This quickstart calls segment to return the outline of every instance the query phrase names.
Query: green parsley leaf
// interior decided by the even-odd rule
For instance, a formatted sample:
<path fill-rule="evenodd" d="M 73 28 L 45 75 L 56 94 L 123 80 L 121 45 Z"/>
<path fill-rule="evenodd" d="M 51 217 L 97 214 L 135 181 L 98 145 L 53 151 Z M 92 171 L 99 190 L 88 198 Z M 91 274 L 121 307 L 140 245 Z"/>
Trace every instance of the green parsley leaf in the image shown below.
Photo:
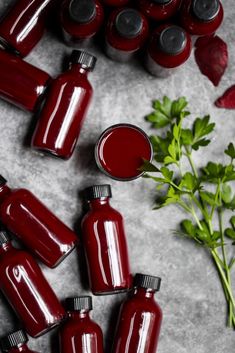
<path fill-rule="evenodd" d="M 235 159 L 235 147 L 233 143 L 230 143 L 225 151 L 225 155 L 226 154 L 229 156 L 233 159 Z"/>

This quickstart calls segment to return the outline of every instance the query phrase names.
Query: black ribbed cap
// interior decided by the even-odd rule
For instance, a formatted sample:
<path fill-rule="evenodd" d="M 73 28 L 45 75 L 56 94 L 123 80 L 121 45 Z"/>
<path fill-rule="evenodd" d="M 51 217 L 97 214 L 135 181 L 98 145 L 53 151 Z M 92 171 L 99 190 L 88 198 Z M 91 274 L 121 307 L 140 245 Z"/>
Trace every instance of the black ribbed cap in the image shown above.
<path fill-rule="evenodd" d="M 0 247 L 5 244 L 11 241 L 11 237 L 10 236 L 6 231 L 2 230 L 0 230 Z"/>
<path fill-rule="evenodd" d="M 78 296 L 80 297 L 75 297 L 67 298 L 66 301 L 65 306 L 66 304 L 66 310 L 71 311 L 77 311 L 88 310 L 92 310 L 92 297 L 90 296 Z"/>
<path fill-rule="evenodd" d="M 0 186 L 2 186 L 6 184 L 7 182 L 7 181 L 1 174 L 0 177 Z"/>
<path fill-rule="evenodd" d="M 134 278 L 134 284 L 133 282 L 134 287 L 140 287 L 148 289 L 151 289 L 155 291 L 159 291 L 160 290 L 161 282 L 161 278 L 159 277 L 153 276 L 137 273 Z"/>
<path fill-rule="evenodd" d="M 93 71 L 95 67 L 97 59 L 96 58 L 96 57 L 84 51 L 77 50 L 73 50 L 71 55 L 70 58 L 70 63 L 81 64 L 82 67 L 91 71 Z"/>
<path fill-rule="evenodd" d="M 164 5 L 169 3 L 173 1 L 171 0 L 152 0 L 153 3 L 161 5 Z"/>
<path fill-rule="evenodd" d="M 164 29 L 161 33 L 159 37 L 159 42 L 160 50 L 161 50 L 165 53 L 171 55 L 176 55 L 181 53 L 185 48 L 187 43 L 187 39 L 185 31 L 180 27 L 178 26 L 174 26 L 174 25 Z"/>
<path fill-rule="evenodd" d="M 112 197 L 112 195 L 111 186 L 108 184 L 104 184 L 106 185 L 94 185 L 85 189 L 85 198 L 88 200 L 96 199 L 104 197 Z"/>
<path fill-rule="evenodd" d="M 201 21 L 203 21 L 205 22 L 213 20 L 217 15 L 219 11 L 220 5 L 219 0 L 194 0 L 192 4 L 192 11 L 195 16 Z"/>
<path fill-rule="evenodd" d="M 143 27 L 143 21 L 141 15 L 137 10 L 129 8 L 126 8 L 121 11 L 117 16 L 115 22 L 115 27 L 120 36 L 129 39 L 137 37 L 140 33 Z"/>
<path fill-rule="evenodd" d="M 28 343 L 28 338 L 26 334 L 23 330 L 19 330 L 7 335 L 0 339 L 0 344 L 3 351 L 8 351 L 12 348 L 26 343 L 27 341 Z"/>
<path fill-rule="evenodd" d="M 96 5 L 94 0 L 73 0 L 70 2 L 69 11 L 70 17 L 75 21 L 81 24 L 89 23 L 96 15 Z"/>

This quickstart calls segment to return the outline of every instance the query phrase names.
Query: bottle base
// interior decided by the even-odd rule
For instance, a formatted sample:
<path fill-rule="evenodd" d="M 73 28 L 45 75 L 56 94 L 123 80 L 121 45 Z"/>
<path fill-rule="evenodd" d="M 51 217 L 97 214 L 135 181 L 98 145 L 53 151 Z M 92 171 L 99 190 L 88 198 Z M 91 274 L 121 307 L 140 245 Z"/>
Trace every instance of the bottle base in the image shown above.
<path fill-rule="evenodd" d="M 111 60 L 122 63 L 125 63 L 131 60 L 135 54 L 137 52 L 135 51 L 125 51 L 119 50 L 111 46 L 106 42 L 105 49 L 106 54 Z"/>
<path fill-rule="evenodd" d="M 20 52 L 18 51 L 7 42 L 4 38 L 0 37 L 0 45 L 1 49 L 6 50 L 15 55 L 20 56 Z"/>
<path fill-rule="evenodd" d="M 177 69 L 178 68 L 166 68 L 159 65 L 155 62 L 149 54 L 148 54 L 145 61 L 145 66 L 148 72 L 153 76 L 160 78 L 167 78 L 173 74 L 174 74 Z"/>
<path fill-rule="evenodd" d="M 54 151 L 53 151 L 49 149 L 45 149 L 41 147 L 37 147 L 32 145 L 31 147 L 34 149 L 37 154 L 43 157 L 48 157 L 61 160 L 67 160 L 72 156 L 64 156 L 60 155 Z"/>
<path fill-rule="evenodd" d="M 65 320 L 65 314 L 64 316 L 60 318 L 54 322 L 49 325 L 48 326 L 48 327 L 36 334 L 35 335 L 31 334 L 30 333 L 26 328 L 26 331 L 31 337 L 36 338 L 40 337 L 52 330 L 59 325 Z"/>
<path fill-rule="evenodd" d="M 63 263 L 63 261 L 76 247 L 78 242 L 75 242 L 71 248 L 61 257 L 59 259 L 56 263 L 49 267 L 52 268 L 56 268 L 62 261 Z"/>

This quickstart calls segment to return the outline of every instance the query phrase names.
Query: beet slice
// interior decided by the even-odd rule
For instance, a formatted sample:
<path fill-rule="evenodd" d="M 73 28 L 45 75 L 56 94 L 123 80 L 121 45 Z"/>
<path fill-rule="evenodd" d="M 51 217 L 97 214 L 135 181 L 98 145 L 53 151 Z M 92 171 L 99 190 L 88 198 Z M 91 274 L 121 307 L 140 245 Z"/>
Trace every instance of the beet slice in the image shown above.
<path fill-rule="evenodd" d="M 219 108 L 231 109 L 235 109 L 235 85 L 233 85 L 225 91 L 224 94 L 215 101 L 215 105 Z"/>
<path fill-rule="evenodd" d="M 209 36 L 200 38 L 196 41 L 195 58 L 196 61 L 202 74 L 208 77 L 214 86 L 218 86 L 219 83 L 227 67 L 228 61 L 228 53 L 227 44 L 218 36 Z"/>

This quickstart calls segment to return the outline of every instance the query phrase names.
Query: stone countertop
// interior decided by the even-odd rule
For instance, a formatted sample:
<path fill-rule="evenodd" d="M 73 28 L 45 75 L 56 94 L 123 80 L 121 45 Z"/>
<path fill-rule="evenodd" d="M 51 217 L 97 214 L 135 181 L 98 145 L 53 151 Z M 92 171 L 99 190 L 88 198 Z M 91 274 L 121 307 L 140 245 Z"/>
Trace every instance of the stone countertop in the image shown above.
<path fill-rule="evenodd" d="M 110 125 L 122 122 L 128 122 L 138 125 L 150 134 L 151 129 L 144 119 L 145 115 L 151 111 L 151 101 L 164 95 L 174 98 L 184 95 L 188 98 L 190 109 L 196 115 L 211 114 L 212 120 L 216 122 L 216 128 L 211 145 L 195 155 L 198 165 L 202 165 L 208 160 L 222 161 L 224 157 L 222 152 L 235 135 L 234 112 L 217 109 L 212 102 L 234 83 L 235 51 L 234 47 L 235 35 L 235 8 L 233 0 L 224 1 L 225 19 L 219 33 L 228 43 L 230 57 L 229 66 L 218 88 L 214 88 L 208 79 L 200 74 L 193 57 L 187 62 L 183 69 L 170 78 L 162 80 L 151 77 L 143 68 L 140 62 L 134 61 L 128 64 L 117 64 L 108 59 L 99 47 L 90 49 L 98 58 L 96 70 L 90 75 L 95 91 L 94 99 L 83 128 L 78 145 L 72 158 L 67 162 L 39 156 L 24 144 L 34 118 L 30 114 L 14 107 L 4 101 L 0 101 L 0 170 L 12 186 L 29 188 L 65 222 L 72 227 L 78 225 L 82 212 L 82 208 L 78 193 L 85 187 L 94 183 L 111 183 L 113 190 L 112 205 L 120 210 L 125 217 L 127 237 L 133 274 L 138 271 L 163 277 L 161 291 L 156 297 L 164 311 L 164 318 L 159 345 L 158 353 L 233 353 L 235 345 L 235 336 L 233 331 L 225 327 L 226 311 L 224 297 L 217 274 L 206 252 L 191 243 L 173 236 L 172 232 L 184 215 L 173 206 L 159 211 L 152 211 L 154 184 L 143 179 L 124 183 L 112 180 L 99 172 L 95 165 L 93 155 L 93 146 L 101 132 Z M 82 278 L 85 271 L 82 258 L 75 251 L 59 266 L 53 270 L 43 267 L 44 273 L 58 295 L 62 299 L 68 296 L 90 293 L 84 289 Z M 61 72 L 63 57 L 71 51 L 56 35 L 48 32 L 26 60 L 55 76 Z M 105 335 L 106 351 L 110 353 L 110 345 L 117 315 L 117 308 L 125 295 L 94 297 L 94 305 L 93 318 L 101 325 Z M 30 347 L 38 352 L 58 353 L 56 330 L 36 340 L 30 340 Z M 0 301 L 0 336 L 6 333 L 14 327 L 14 319 L 4 300 L 1 296 Z M 10 1 L 3 0 L 0 4 L 1 12 Z M 233 280 L 235 284 L 235 276 L 233 272 Z M 53 348 L 49 348 L 52 342 Z"/>

